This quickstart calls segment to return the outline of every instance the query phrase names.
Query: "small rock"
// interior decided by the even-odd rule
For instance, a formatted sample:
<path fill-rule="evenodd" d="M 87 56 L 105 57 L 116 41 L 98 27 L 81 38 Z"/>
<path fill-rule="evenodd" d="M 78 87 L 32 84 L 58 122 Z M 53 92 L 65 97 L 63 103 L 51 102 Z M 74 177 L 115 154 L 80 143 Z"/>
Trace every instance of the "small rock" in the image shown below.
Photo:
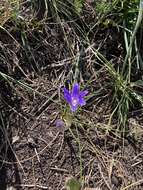
<path fill-rule="evenodd" d="M 15 142 L 19 141 L 20 137 L 16 135 L 17 136 L 13 136 L 12 139 L 12 144 L 17 143 Z"/>

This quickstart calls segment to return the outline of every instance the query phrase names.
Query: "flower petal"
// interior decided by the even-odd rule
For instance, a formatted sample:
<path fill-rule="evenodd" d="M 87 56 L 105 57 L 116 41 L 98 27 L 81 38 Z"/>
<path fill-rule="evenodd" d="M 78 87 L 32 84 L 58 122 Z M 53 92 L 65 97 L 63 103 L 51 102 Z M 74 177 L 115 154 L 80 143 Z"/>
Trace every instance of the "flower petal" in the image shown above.
<path fill-rule="evenodd" d="M 82 97 L 86 96 L 88 93 L 88 91 L 86 90 L 82 91 L 81 91 L 79 96 Z"/>
<path fill-rule="evenodd" d="M 78 83 L 76 83 L 73 85 L 72 92 L 72 97 L 78 97 L 79 95 L 79 91 L 80 89 Z"/>
<path fill-rule="evenodd" d="M 86 103 L 84 99 L 85 98 L 79 97 L 79 105 L 82 106 L 86 105 Z"/>
<path fill-rule="evenodd" d="M 78 104 L 74 106 L 72 105 L 70 105 L 71 109 L 71 111 L 75 112 L 77 110 L 78 106 Z"/>
<path fill-rule="evenodd" d="M 64 97 L 66 101 L 70 104 L 71 104 L 71 95 L 69 91 L 65 88 L 63 89 L 64 93 Z"/>
<path fill-rule="evenodd" d="M 55 122 L 56 127 L 59 128 L 64 127 L 65 124 L 63 120 L 61 119 L 57 119 Z"/>

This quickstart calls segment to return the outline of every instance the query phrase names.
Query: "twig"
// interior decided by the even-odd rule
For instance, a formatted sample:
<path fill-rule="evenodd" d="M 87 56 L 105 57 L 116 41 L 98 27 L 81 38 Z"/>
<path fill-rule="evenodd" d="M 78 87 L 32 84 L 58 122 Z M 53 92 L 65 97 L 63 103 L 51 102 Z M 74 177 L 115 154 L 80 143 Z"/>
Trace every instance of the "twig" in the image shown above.
<path fill-rule="evenodd" d="M 48 188 L 49 187 L 39 185 L 37 184 L 33 185 L 35 184 L 17 184 L 13 186 L 16 187 L 30 187 L 28 188 L 36 187 L 42 189 L 46 189 L 47 190 Z"/>
<path fill-rule="evenodd" d="M 60 168 L 54 167 L 56 168 L 52 167 L 49 169 L 60 172 L 64 172 L 68 173 L 68 170 Z"/>
<path fill-rule="evenodd" d="M 101 176 L 103 179 L 105 183 L 109 190 L 113 190 L 112 189 L 109 184 L 105 178 L 101 169 L 100 165 L 98 163 L 98 166 Z"/>

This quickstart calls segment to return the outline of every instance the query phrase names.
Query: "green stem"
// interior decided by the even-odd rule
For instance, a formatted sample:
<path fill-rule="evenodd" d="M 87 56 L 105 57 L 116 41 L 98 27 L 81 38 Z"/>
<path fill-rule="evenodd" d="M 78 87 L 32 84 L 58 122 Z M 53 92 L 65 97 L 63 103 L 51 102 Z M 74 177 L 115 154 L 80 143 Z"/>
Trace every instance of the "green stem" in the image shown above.
<path fill-rule="evenodd" d="M 139 27 L 141 23 L 143 16 L 143 0 L 140 0 L 140 2 L 138 16 L 136 24 L 131 37 L 130 42 L 127 53 L 125 58 L 123 67 L 122 71 L 122 75 L 124 73 L 126 65 L 128 60 L 131 56 L 132 47 L 133 43 L 135 40 L 136 34 Z M 131 68 L 131 60 L 129 63 L 129 74 L 128 72 L 129 76 L 129 79 L 128 79 L 130 83 Z"/>

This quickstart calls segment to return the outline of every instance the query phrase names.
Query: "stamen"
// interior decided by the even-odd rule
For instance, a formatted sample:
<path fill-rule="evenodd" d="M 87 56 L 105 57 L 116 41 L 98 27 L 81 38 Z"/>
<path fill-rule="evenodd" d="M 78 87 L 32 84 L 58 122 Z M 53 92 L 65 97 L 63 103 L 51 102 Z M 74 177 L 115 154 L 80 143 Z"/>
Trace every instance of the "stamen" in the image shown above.
<path fill-rule="evenodd" d="M 75 106 L 78 104 L 78 100 L 74 98 L 72 98 L 72 105 Z"/>

